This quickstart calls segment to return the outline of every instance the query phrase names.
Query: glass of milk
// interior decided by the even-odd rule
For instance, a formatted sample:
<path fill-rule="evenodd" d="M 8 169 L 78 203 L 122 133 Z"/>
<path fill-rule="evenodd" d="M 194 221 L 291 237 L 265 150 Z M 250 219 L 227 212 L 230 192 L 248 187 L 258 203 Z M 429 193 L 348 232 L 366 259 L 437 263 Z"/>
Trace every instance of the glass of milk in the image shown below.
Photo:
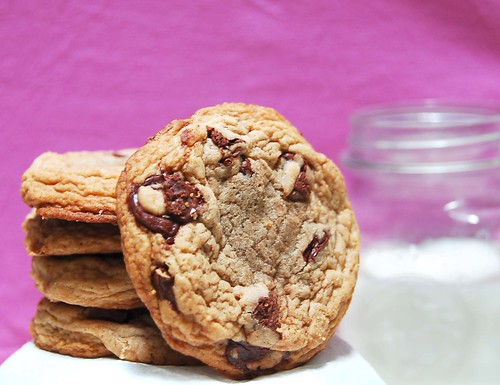
<path fill-rule="evenodd" d="M 349 310 L 339 329 L 339 334 L 353 345 L 375 368 L 388 384 L 500 384 L 500 105 L 489 103 L 454 103 L 435 101 L 419 102 L 367 108 L 353 114 L 348 152 L 344 156 L 345 173 L 352 204 L 360 225 L 362 240 L 360 268 L 357 287 Z"/>

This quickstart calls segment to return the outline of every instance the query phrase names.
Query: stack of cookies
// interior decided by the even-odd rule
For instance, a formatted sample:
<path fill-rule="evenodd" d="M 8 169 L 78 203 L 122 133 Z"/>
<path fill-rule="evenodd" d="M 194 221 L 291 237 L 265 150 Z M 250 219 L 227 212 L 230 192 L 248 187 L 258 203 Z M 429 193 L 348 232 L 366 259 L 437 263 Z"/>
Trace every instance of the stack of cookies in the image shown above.
<path fill-rule="evenodd" d="M 93 343 L 121 358 L 143 362 L 166 363 L 168 354 L 157 357 L 160 344 L 183 364 L 190 357 L 203 362 L 229 378 L 241 379 L 293 368 L 305 363 L 328 345 L 349 305 L 356 281 L 359 259 L 359 232 L 341 173 L 330 160 L 315 151 L 295 127 L 273 109 L 245 104 L 224 104 L 200 110 L 187 119 L 173 121 L 134 153 L 79 153 L 42 155 L 25 174 L 22 191 L 25 202 L 36 210 L 26 222 L 28 252 L 33 256 L 33 278 L 46 299 L 42 301 L 32 327 L 35 342 L 42 348 L 80 356 L 98 350 Z M 154 323 L 144 321 L 150 316 Z"/>
<path fill-rule="evenodd" d="M 37 287 L 44 296 L 37 309 L 31 328 L 35 344 L 43 349 L 78 357 L 101 357 L 113 355 L 128 361 L 158 364 L 191 364 L 196 360 L 178 353 L 168 347 L 137 294 L 127 273 L 121 251 L 120 233 L 116 222 L 115 205 L 115 189 L 118 178 L 131 151 L 107 152 L 92 152 L 46 153 L 37 158 L 24 174 L 21 190 L 24 201 L 34 208 L 23 224 L 26 234 L 25 243 L 27 251 L 32 257 L 32 276 Z"/>

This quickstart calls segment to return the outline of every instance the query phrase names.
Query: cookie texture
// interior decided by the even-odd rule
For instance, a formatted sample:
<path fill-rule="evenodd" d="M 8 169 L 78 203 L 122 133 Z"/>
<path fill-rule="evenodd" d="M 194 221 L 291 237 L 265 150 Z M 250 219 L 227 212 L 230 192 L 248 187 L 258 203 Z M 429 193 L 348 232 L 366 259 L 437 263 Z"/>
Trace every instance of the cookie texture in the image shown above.
<path fill-rule="evenodd" d="M 56 218 L 71 221 L 80 221 L 94 223 L 116 223 L 115 204 L 115 189 L 118 178 L 127 158 L 133 151 L 128 149 L 121 151 L 93 151 L 69 152 L 61 154 L 52 152 L 44 153 L 37 158 L 23 175 L 21 187 L 21 194 L 25 203 L 36 209 L 37 214 L 45 218 Z"/>
<path fill-rule="evenodd" d="M 118 226 L 116 224 L 104 223 L 91 223 L 79 222 L 50 218 L 45 219 L 38 215 L 35 210 L 24 220 L 23 227 L 26 233 L 25 242 L 25 247 L 30 256 L 47 256 L 81 254 L 102 254 L 121 253 L 121 240 Z"/>
<path fill-rule="evenodd" d="M 224 104 L 199 110 L 189 119 L 174 121 L 152 138 L 128 160 L 117 187 L 117 212 L 127 270 L 136 289 L 168 343 L 176 350 L 195 357 L 230 377 L 240 379 L 292 368 L 305 362 L 324 348 L 333 335 L 349 305 L 357 277 L 359 253 L 359 231 L 347 195 L 342 175 L 332 162 L 317 152 L 289 122 L 273 109 L 246 104 Z"/>
<path fill-rule="evenodd" d="M 31 324 L 31 333 L 37 346 L 42 349 L 76 357 L 91 358 L 114 356 L 127 361 L 161 365 L 199 365 L 198 361 L 190 357 L 185 356 L 171 349 L 165 342 L 146 310 L 106 310 L 94 308 L 86 308 L 60 303 L 52 303 L 46 299 L 42 299 L 37 308 L 37 312 Z"/>
<path fill-rule="evenodd" d="M 110 309 L 129 309 L 144 306 L 137 294 L 126 270 L 122 254 L 114 254 L 110 255 L 84 255 L 62 256 L 41 256 L 32 258 L 32 268 L 31 275 L 38 290 L 46 297 L 52 301 L 58 301 L 70 304 L 91 307 L 96 307 Z"/>

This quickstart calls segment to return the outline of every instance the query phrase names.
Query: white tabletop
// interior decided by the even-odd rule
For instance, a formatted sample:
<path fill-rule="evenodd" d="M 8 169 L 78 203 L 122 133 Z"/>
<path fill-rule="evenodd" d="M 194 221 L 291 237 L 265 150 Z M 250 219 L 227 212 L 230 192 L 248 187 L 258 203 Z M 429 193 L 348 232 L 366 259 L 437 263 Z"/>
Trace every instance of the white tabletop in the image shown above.
<path fill-rule="evenodd" d="M 108 384 L 132 385 L 199 384 L 207 385 L 224 382 L 229 383 L 239 383 L 222 377 L 207 367 L 187 367 L 157 366 L 127 362 L 111 358 L 87 359 L 77 358 L 51 353 L 39 349 L 30 341 L 17 351 L 0 366 L 0 384 L 33 385 L 72 385 L 83 384 L 87 385 Z M 250 381 L 261 384 L 289 385 L 291 380 L 317 385 L 384 385 L 384 383 L 369 364 L 344 341 L 335 336 L 326 349 L 300 368 L 256 378 Z"/>

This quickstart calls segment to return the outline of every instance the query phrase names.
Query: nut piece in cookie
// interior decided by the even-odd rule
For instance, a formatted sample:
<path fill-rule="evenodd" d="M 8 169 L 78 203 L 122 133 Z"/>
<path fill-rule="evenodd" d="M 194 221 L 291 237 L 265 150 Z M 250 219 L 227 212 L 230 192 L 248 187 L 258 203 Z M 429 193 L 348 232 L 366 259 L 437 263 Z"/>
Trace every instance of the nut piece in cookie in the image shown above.
<path fill-rule="evenodd" d="M 299 366 L 323 350 L 335 332 L 349 305 L 357 277 L 359 253 L 359 236 L 357 224 L 347 196 L 342 175 L 332 162 L 314 150 L 294 126 L 271 108 L 241 104 L 223 104 L 199 110 L 188 119 L 174 121 L 154 136 L 127 161 L 117 186 L 117 214 L 127 270 L 139 296 L 147 307 L 169 345 L 184 354 L 193 356 L 231 378 L 247 378 Z"/>

